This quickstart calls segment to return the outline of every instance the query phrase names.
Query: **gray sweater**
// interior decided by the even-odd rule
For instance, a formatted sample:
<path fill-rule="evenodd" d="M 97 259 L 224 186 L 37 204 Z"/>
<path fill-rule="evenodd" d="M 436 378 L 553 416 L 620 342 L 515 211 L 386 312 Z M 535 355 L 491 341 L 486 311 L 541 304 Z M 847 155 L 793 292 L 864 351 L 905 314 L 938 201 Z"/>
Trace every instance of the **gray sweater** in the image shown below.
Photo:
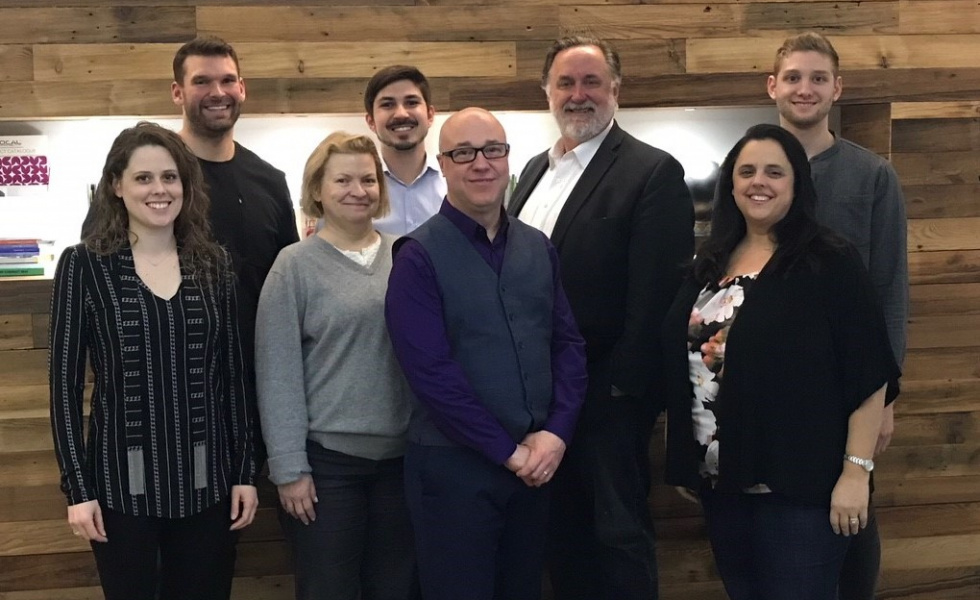
<path fill-rule="evenodd" d="M 259 408 L 263 436 L 268 449 L 270 478 L 276 484 L 288 483 L 311 471 L 306 452 L 306 439 L 338 452 L 374 460 L 397 457 L 403 455 L 409 414 L 408 389 L 393 352 L 384 319 L 384 300 L 391 263 L 392 238 L 384 235 L 376 259 L 369 268 L 361 267 L 316 235 L 281 250 L 263 287 L 258 308 L 256 330 L 256 370 Z"/>
<path fill-rule="evenodd" d="M 907 229 L 904 198 L 896 172 L 886 160 L 870 151 L 847 140 L 836 138 L 834 145 L 811 159 L 812 175 L 817 194 L 817 220 L 855 245 L 870 275 L 883 307 L 891 346 L 897 362 L 902 365 L 906 347 L 906 330 L 909 311 L 909 279 L 907 255 Z"/>

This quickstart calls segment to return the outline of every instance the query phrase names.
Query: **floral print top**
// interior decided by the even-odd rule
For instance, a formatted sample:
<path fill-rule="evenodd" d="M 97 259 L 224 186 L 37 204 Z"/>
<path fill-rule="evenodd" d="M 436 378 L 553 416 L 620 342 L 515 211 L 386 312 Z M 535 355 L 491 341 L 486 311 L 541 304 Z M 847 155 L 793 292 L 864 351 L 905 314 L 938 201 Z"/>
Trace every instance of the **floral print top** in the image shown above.
<path fill-rule="evenodd" d="M 746 292 L 757 277 L 757 273 L 725 278 L 717 287 L 709 285 L 700 292 L 691 312 L 688 327 L 688 352 L 689 374 L 693 389 L 692 410 L 693 425 L 695 438 L 700 447 L 699 458 L 699 472 L 703 478 L 714 480 L 718 477 L 719 440 L 716 415 L 718 394 L 724 373 L 724 361 L 726 341 L 731 326 L 744 300 Z"/>

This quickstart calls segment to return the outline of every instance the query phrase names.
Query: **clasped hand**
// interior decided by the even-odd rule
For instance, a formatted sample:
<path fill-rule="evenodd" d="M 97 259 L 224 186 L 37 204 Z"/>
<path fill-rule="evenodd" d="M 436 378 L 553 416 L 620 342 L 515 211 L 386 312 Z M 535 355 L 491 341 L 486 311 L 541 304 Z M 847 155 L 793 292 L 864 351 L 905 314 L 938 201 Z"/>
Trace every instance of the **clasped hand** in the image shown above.
<path fill-rule="evenodd" d="M 548 431 L 542 430 L 527 435 L 517 447 L 515 451 L 505 464 L 507 468 L 516 474 L 527 485 L 533 487 L 540 487 L 552 479 L 564 456 L 566 445 L 560 437 Z"/>

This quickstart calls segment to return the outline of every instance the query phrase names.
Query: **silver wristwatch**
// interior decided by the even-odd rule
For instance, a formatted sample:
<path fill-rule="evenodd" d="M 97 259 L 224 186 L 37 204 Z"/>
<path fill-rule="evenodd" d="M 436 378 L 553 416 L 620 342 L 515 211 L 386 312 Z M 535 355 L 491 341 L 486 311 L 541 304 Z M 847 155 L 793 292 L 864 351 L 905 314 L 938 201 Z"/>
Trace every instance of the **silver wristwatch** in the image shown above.
<path fill-rule="evenodd" d="M 871 459 L 866 459 L 851 455 L 845 453 L 844 459 L 861 467 L 868 473 L 872 472 L 874 468 L 874 461 Z"/>

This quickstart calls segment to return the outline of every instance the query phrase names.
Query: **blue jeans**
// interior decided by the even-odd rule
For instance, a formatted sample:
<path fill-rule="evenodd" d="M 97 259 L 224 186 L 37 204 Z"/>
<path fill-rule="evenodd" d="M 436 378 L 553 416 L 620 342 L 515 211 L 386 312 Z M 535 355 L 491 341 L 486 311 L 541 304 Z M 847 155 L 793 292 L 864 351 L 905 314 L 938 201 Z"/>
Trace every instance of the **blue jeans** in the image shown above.
<path fill-rule="evenodd" d="M 761 494 L 730 493 L 704 489 L 701 496 L 710 540 L 718 569 L 731 600 L 837 600 L 838 581 L 850 538 L 834 534 L 829 521 L 829 507 L 803 506 L 777 493 Z"/>
<path fill-rule="evenodd" d="M 403 600 L 417 598 L 417 576 L 412 532 L 404 497 L 402 458 L 376 461 L 334 452 L 308 440 L 307 450 L 318 501 L 315 505 L 316 519 L 306 526 L 279 507 L 280 521 L 286 537 L 291 543 L 295 573 L 295 592 L 297 600 Z"/>

